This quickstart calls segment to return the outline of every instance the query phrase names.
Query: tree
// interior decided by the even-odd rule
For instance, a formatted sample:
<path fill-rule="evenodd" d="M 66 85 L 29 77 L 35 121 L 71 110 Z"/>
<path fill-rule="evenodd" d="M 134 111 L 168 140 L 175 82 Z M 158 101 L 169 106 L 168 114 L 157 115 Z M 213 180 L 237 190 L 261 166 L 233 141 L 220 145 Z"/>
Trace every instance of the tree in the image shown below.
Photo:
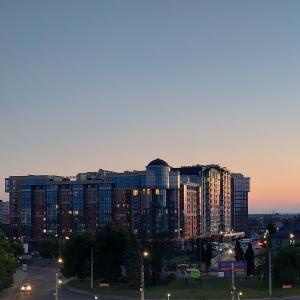
<path fill-rule="evenodd" d="M 273 222 L 270 222 L 267 227 L 268 233 L 269 231 L 269 236 L 271 236 L 277 232 L 275 225 Z"/>
<path fill-rule="evenodd" d="M 129 236 L 125 250 L 124 257 L 125 277 L 129 288 L 133 288 L 135 289 L 140 287 L 141 281 L 141 256 L 140 249 L 138 241 L 136 237 L 133 233 L 130 233 Z"/>
<path fill-rule="evenodd" d="M 16 263 L 16 259 L 14 256 L 14 252 L 11 248 L 9 242 L 5 237 L 3 233 L 0 230 L 0 290 L 4 290 L 2 289 L 7 288 L 13 283 L 13 275 L 16 269 L 17 264 Z"/>
<path fill-rule="evenodd" d="M 158 285 L 160 282 L 160 273 L 162 272 L 163 260 L 165 249 L 165 242 L 163 241 L 155 240 L 157 241 L 152 241 L 150 245 L 150 256 L 149 258 L 144 260 L 146 276 L 145 275 L 146 283 L 146 284 L 151 285 Z"/>
<path fill-rule="evenodd" d="M 95 257 L 94 264 L 94 272 L 96 277 L 101 278 L 110 282 L 119 281 L 122 275 L 121 272 L 121 265 L 123 265 L 124 261 L 125 248 L 129 239 L 129 232 L 121 226 L 111 223 L 103 228 L 100 232 L 96 233 L 95 237 L 94 256 Z"/>
<path fill-rule="evenodd" d="M 244 256 L 246 261 L 247 261 L 247 276 L 254 275 L 255 267 L 255 261 L 254 263 L 255 258 L 253 249 L 251 244 L 250 242 Z"/>
<path fill-rule="evenodd" d="M 206 249 L 204 253 L 204 261 L 206 265 L 206 270 L 208 274 L 208 271 L 211 265 L 212 253 L 212 247 L 211 243 L 209 243 L 206 245 Z"/>
<path fill-rule="evenodd" d="M 239 241 L 237 239 L 235 247 L 235 257 L 236 261 L 243 261 L 244 259 L 244 252 Z"/>
<path fill-rule="evenodd" d="M 92 242 L 92 238 L 91 234 L 87 233 L 74 233 L 67 242 L 63 250 L 63 259 L 64 263 L 62 273 L 63 271 L 64 276 L 68 277 L 75 276 L 82 280 L 90 274 L 90 262 Z"/>
<path fill-rule="evenodd" d="M 44 239 L 46 240 L 42 240 L 38 241 L 37 246 L 37 250 L 38 250 L 40 255 L 44 258 L 51 258 L 58 257 L 58 241 L 53 239 Z"/>

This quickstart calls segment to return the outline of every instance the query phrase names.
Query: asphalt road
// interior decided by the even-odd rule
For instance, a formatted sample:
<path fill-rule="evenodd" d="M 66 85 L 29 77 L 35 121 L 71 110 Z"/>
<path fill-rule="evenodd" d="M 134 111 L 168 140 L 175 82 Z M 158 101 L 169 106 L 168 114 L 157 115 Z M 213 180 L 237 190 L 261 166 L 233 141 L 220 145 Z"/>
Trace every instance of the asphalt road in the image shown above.
<path fill-rule="evenodd" d="M 28 265 L 28 272 L 23 272 L 22 270 L 18 270 L 16 274 L 14 283 L 12 287 L 0 293 L 0 300 L 55 300 L 55 275 L 58 269 L 55 265 L 44 260 L 36 259 L 32 263 Z M 62 286 L 59 292 L 59 300 L 90 300 L 94 299 L 94 296 L 83 294 L 76 291 L 71 290 L 64 286 Z M 32 290 L 30 293 L 21 291 L 22 284 L 29 284 L 32 286 Z M 98 300 L 116 300 L 116 298 L 112 298 L 108 296 L 104 297 L 98 297 Z"/>
<path fill-rule="evenodd" d="M 55 300 L 54 292 L 55 290 L 55 275 L 57 268 L 52 264 L 49 265 L 37 260 L 30 265 L 27 272 L 18 271 L 15 277 L 15 282 L 12 288 L 6 290 L 0 294 L 0 300 Z M 94 296 L 83 294 L 79 292 L 72 290 L 65 286 L 62 286 L 59 295 L 59 300 L 93 300 Z M 21 291 L 20 288 L 23 283 L 27 283 L 32 285 L 32 292 L 27 294 Z M 126 300 L 121 294 L 120 297 L 100 296 L 97 300 Z M 288 298 L 284 298 L 278 299 L 272 298 L 272 300 L 300 300 L 300 297 L 290 297 Z"/>

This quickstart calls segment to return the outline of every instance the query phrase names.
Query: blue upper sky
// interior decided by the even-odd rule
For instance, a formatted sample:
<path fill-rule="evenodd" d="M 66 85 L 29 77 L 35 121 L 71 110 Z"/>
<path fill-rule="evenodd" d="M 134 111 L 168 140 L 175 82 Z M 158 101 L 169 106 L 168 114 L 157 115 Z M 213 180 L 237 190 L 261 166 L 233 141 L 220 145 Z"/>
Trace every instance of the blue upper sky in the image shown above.
<path fill-rule="evenodd" d="M 7 176 L 40 173 L 72 175 L 82 171 L 104 168 L 116 170 L 141 169 L 153 158 L 160 157 L 175 166 L 197 163 L 217 163 L 252 176 L 251 211 L 299 211 L 300 193 L 299 188 L 300 116 L 300 1 L 294 1 L 96 1 L 23 1 L 1 0 L 0 8 L 0 180 Z M 1 184 L 0 198 L 7 198 Z"/>

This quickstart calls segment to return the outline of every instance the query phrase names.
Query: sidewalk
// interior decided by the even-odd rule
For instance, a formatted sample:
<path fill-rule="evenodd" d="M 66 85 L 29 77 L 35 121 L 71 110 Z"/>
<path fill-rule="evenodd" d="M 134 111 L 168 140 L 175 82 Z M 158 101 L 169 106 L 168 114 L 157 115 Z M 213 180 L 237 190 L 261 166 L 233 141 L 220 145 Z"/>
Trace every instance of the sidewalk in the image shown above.
<path fill-rule="evenodd" d="M 0 292 L 0 299 L 7 300 L 13 300 L 17 291 L 22 283 L 26 277 L 27 276 L 27 272 L 22 271 L 21 269 L 17 269 L 16 273 L 14 275 L 14 282 L 12 286 L 12 287 L 9 288 L 4 290 L 5 291 Z"/>

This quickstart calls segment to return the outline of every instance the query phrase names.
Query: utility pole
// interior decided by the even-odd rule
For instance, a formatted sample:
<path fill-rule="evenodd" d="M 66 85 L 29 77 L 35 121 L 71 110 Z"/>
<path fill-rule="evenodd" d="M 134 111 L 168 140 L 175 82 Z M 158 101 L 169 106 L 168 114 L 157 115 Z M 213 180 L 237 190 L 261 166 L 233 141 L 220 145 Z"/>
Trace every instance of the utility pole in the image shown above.
<path fill-rule="evenodd" d="M 93 281 L 94 277 L 93 270 L 94 272 L 93 267 L 94 262 L 93 253 L 93 246 L 91 249 L 91 289 L 93 289 Z"/>
<path fill-rule="evenodd" d="M 231 290 L 232 294 L 232 300 L 235 300 L 235 285 L 234 270 L 234 263 L 233 261 L 231 265 L 232 277 L 232 285 L 231 289 L 232 291 Z"/>
<path fill-rule="evenodd" d="M 269 296 L 272 296 L 272 254 L 270 249 L 269 256 Z"/>
<path fill-rule="evenodd" d="M 144 290 L 145 286 L 144 281 L 144 266 L 143 257 L 142 257 L 141 272 L 141 286 L 140 290 L 141 294 L 141 298 L 139 299 L 144 300 Z"/>
<path fill-rule="evenodd" d="M 59 292 L 58 286 L 59 282 L 57 281 L 59 281 L 59 277 L 58 273 L 56 273 L 55 282 L 55 300 L 58 300 L 59 299 L 58 290 Z"/>

